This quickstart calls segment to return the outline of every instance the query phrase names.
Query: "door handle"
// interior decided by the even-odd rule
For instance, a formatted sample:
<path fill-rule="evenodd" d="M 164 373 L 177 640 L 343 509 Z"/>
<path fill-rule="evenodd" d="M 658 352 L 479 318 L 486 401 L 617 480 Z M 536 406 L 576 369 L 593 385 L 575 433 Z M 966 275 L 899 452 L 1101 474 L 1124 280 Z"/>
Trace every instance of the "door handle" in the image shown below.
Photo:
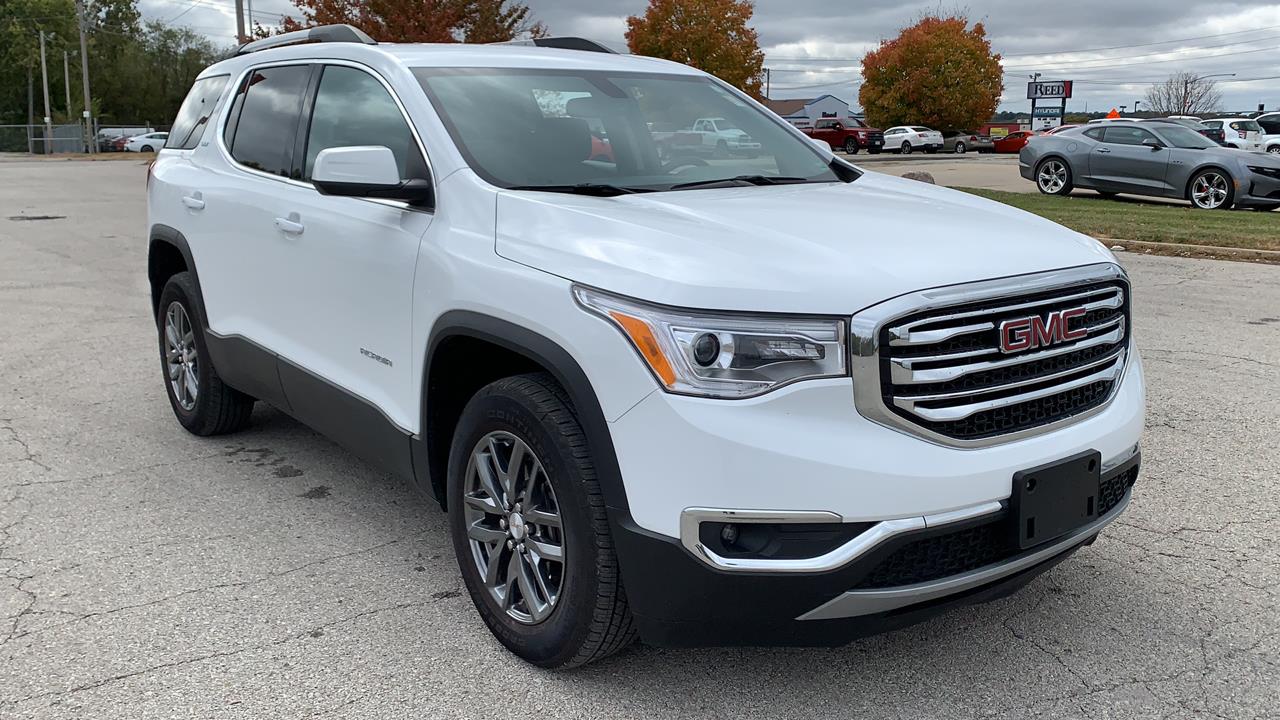
<path fill-rule="evenodd" d="M 1112 152 L 1109 149 L 1105 148 L 1098 148 L 1096 152 L 1104 154 Z"/>
<path fill-rule="evenodd" d="M 294 235 L 298 235 L 303 233 L 305 229 L 304 225 L 300 221 L 300 215 L 296 212 L 292 212 L 287 218 L 275 217 L 274 222 L 275 226 L 281 231 L 287 234 Z"/>
<path fill-rule="evenodd" d="M 205 207 L 205 201 L 201 198 L 199 193 L 197 193 L 193 196 L 183 196 L 182 201 L 183 205 L 192 210 L 203 210 Z"/>

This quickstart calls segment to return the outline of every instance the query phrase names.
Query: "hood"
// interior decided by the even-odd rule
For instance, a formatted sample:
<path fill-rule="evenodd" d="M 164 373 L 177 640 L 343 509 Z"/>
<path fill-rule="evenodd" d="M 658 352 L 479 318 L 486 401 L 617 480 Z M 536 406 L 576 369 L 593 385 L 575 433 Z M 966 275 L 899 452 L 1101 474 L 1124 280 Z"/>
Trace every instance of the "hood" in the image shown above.
<path fill-rule="evenodd" d="M 497 202 L 496 250 L 502 257 L 588 285 L 648 301 L 693 308 L 846 315 L 896 295 L 931 287 L 1103 262 L 1115 262 L 1111 253 L 1095 240 L 1033 215 L 962 192 L 868 171 L 854 183 L 766 186 L 653 193 L 604 198 L 551 193 L 502 191 Z"/>

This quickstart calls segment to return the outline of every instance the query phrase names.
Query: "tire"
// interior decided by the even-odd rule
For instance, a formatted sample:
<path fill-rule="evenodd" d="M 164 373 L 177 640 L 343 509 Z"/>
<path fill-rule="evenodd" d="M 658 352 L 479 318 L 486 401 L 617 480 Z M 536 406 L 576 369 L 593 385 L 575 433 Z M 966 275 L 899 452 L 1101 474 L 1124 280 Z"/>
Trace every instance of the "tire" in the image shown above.
<path fill-rule="evenodd" d="M 475 607 L 494 636 L 513 653 L 541 668 L 569 668 L 601 659 L 629 645 L 636 635 L 621 580 L 600 486 L 581 425 L 564 390 L 546 373 L 506 377 L 483 388 L 466 404 L 452 440 L 447 481 L 447 500 L 451 535 L 463 579 Z M 516 443 L 523 443 L 526 458 L 512 482 L 517 489 L 510 498 L 503 481 L 503 464 L 509 473 Z M 496 482 L 484 483 L 480 468 L 487 466 Z M 483 575 L 494 567 L 492 591 Z M 555 542 L 560 546 L 561 561 L 553 560 Z M 514 568 L 523 579 L 507 582 Z"/>
<path fill-rule="evenodd" d="M 255 399 L 224 384 L 211 362 L 203 331 L 205 314 L 200 297 L 190 273 L 182 272 L 170 277 L 162 291 L 156 320 L 161 366 L 167 395 L 176 418 L 185 429 L 198 436 L 213 436 L 237 431 L 248 425 Z M 195 392 L 191 392 L 189 380 L 194 380 Z"/>
<path fill-rule="evenodd" d="M 964 142 L 957 142 L 954 147 L 954 154 L 965 154 L 967 149 Z"/>
<path fill-rule="evenodd" d="M 844 151 L 848 154 L 854 155 L 858 153 L 859 149 L 857 142 L 854 138 L 851 137 L 846 139 L 843 146 Z"/>
<path fill-rule="evenodd" d="M 1271 154 L 1275 154 L 1280 155 L 1280 144 L 1274 145 L 1266 148 L 1266 152 Z"/>
<path fill-rule="evenodd" d="M 905 155 L 912 154 L 912 147 L 909 141 L 904 141 L 900 148 L 900 153 Z"/>
<path fill-rule="evenodd" d="M 1073 177 L 1069 166 L 1066 161 L 1056 157 L 1051 157 L 1041 161 L 1036 167 L 1035 174 L 1037 187 L 1042 194 L 1062 196 L 1068 195 L 1073 188 Z"/>
<path fill-rule="evenodd" d="M 1197 173 L 1188 184 L 1186 192 L 1186 199 L 1191 202 L 1193 208 L 1204 210 L 1221 210 L 1230 209 L 1234 203 L 1234 184 L 1230 176 L 1224 171 L 1213 168 L 1208 168 Z"/>
<path fill-rule="evenodd" d="M 145 145 L 141 147 L 140 152 L 145 153 L 153 153 L 154 151 L 153 147 L 149 145 Z"/>

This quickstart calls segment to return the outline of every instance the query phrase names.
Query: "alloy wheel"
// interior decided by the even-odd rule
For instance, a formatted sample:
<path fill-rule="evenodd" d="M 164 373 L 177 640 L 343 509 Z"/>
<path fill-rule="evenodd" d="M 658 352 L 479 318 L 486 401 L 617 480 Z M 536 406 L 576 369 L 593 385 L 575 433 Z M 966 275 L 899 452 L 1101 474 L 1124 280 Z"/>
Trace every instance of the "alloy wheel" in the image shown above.
<path fill-rule="evenodd" d="M 1048 194 L 1055 194 L 1061 191 L 1066 184 L 1068 173 L 1066 166 L 1062 162 L 1055 160 L 1050 160 L 1042 165 L 1038 174 L 1037 181 L 1041 190 Z"/>
<path fill-rule="evenodd" d="M 1267 152 L 1273 154 L 1280 154 L 1280 145 L 1275 145 L 1267 148 Z"/>
<path fill-rule="evenodd" d="M 1217 209 L 1225 203 L 1229 194 L 1229 184 L 1227 179 L 1222 175 L 1216 172 L 1207 172 L 1197 177 L 1192 185 L 1191 194 L 1192 202 L 1198 207 L 1205 209 Z"/>
<path fill-rule="evenodd" d="M 562 521 L 553 488 L 540 460 L 525 442 L 510 432 L 494 431 L 482 437 L 471 453 L 464 480 L 464 518 L 473 561 L 490 596 L 510 617 L 523 624 L 537 624 L 550 617 L 565 586 L 565 546 Z"/>
<path fill-rule="evenodd" d="M 168 375 L 173 396 L 184 410 L 191 411 L 195 406 L 199 391 L 199 362 L 192 324 L 186 311 L 182 304 L 176 301 L 171 303 L 166 310 L 164 332 L 166 352 L 165 356 Z"/>

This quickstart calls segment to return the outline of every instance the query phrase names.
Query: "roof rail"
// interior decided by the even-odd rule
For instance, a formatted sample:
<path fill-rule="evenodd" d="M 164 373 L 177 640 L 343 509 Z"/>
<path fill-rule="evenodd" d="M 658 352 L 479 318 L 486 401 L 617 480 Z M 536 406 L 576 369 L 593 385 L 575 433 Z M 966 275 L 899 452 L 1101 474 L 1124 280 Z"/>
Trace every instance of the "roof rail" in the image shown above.
<path fill-rule="evenodd" d="M 334 24 L 314 27 L 273 36 L 248 42 L 238 47 L 234 55 L 237 56 L 277 47 L 299 43 L 312 42 L 335 42 L 358 43 L 377 46 L 377 42 L 364 32 L 350 25 L 342 24 Z"/>
<path fill-rule="evenodd" d="M 563 37 L 547 37 L 504 42 L 494 44 L 535 46 L 540 47 L 617 54 L 614 50 L 598 42 L 579 37 L 567 36 Z"/>

